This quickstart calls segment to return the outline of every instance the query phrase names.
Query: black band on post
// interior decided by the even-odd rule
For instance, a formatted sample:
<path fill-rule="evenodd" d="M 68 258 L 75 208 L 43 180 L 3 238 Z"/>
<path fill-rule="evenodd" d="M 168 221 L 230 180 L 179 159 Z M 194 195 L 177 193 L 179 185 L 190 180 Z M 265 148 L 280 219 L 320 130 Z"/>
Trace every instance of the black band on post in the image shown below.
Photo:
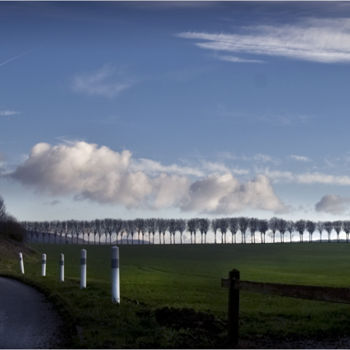
<path fill-rule="evenodd" d="M 119 259 L 112 259 L 111 263 L 111 267 L 114 268 L 119 268 Z"/>

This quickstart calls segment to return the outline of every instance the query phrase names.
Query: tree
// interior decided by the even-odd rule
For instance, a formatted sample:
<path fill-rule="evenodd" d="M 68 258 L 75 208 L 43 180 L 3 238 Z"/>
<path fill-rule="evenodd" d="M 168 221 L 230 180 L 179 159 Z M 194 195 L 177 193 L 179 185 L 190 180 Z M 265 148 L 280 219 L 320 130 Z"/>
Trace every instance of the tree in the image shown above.
<path fill-rule="evenodd" d="M 239 221 L 239 225 L 242 237 L 242 243 L 246 243 L 246 231 L 248 227 L 248 219 L 244 217 L 241 217 L 237 220 Z"/>
<path fill-rule="evenodd" d="M 165 235 L 167 230 L 169 226 L 169 220 L 165 219 L 157 219 L 157 225 L 159 234 L 163 236 L 163 244 L 165 244 Z"/>
<path fill-rule="evenodd" d="M 342 229 L 342 221 L 335 221 L 333 224 L 333 226 L 336 232 L 337 236 L 337 241 L 339 244 L 340 238 L 339 236 Z"/>
<path fill-rule="evenodd" d="M 350 225 L 350 221 L 346 220 L 348 221 L 344 221 L 343 224 L 343 230 L 345 231 L 346 235 L 346 240 L 347 244 L 349 241 Z"/>
<path fill-rule="evenodd" d="M 251 236 L 251 243 L 255 243 L 255 232 L 257 231 L 258 225 L 258 219 L 254 218 L 250 218 L 249 221 L 249 225 Z"/>
<path fill-rule="evenodd" d="M 123 221 L 119 219 L 114 219 L 112 222 L 113 227 L 112 232 L 114 231 L 116 234 L 116 241 L 118 242 L 119 233 L 120 235 L 123 228 Z M 112 243 L 111 240 L 110 243 Z"/>
<path fill-rule="evenodd" d="M 201 243 L 203 243 L 203 235 L 204 235 L 205 241 L 204 243 L 206 243 L 206 238 L 209 227 L 209 220 L 205 218 L 202 218 L 198 219 L 198 227 L 200 231 L 201 235 Z"/>
<path fill-rule="evenodd" d="M 284 236 L 287 229 L 287 221 L 283 219 L 278 219 L 278 229 L 280 233 L 281 241 L 282 242 L 284 243 Z"/>
<path fill-rule="evenodd" d="M 305 228 L 305 221 L 303 220 L 298 220 L 295 224 L 295 226 L 298 232 L 299 232 L 300 242 L 303 242 L 303 235 Z"/>
<path fill-rule="evenodd" d="M 312 221 L 308 220 L 307 222 L 306 220 L 306 229 L 309 233 L 309 242 L 313 241 L 312 240 L 312 237 L 316 227 L 316 224 Z"/>
<path fill-rule="evenodd" d="M 224 243 L 226 243 L 227 242 L 226 237 L 227 232 L 229 225 L 229 220 L 226 218 L 219 218 L 218 221 L 220 229 L 223 239 Z"/>
<path fill-rule="evenodd" d="M 180 244 L 183 244 L 183 232 L 185 231 L 186 227 L 186 221 L 182 219 L 177 219 L 176 222 L 176 232 L 177 230 L 180 234 Z"/>
<path fill-rule="evenodd" d="M 0 221 L 5 221 L 7 216 L 6 211 L 6 207 L 3 199 L 0 195 Z"/>
<path fill-rule="evenodd" d="M 262 220 L 258 220 L 258 229 L 260 233 L 260 237 L 261 243 L 265 243 L 265 238 L 266 232 L 268 229 L 268 224 L 267 220 L 261 219 Z"/>
<path fill-rule="evenodd" d="M 273 243 L 275 243 L 275 239 L 276 233 L 279 228 L 279 223 L 280 223 L 278 218 L 274 217 L 269 220 L 269 229 L 271 230 L 273 238 Z"/>
<path fill-rule="evenodd" d="M 211 225 L 214 233 L 214 243 L 217 244 L 217 232 L 220 228 L 219 221 L 218 219 L 215 219 L 211 221 Z M 220 242 L 223 243 L 223 241 Z"/>
<path fill-rule="evenodd" d="M 169 222 L 170 241 L 170 244 L 174 244 L 175 242 L 176 225 L 176 220 L 174 219 L 170 219 Z"/>
<path fill-rule="evenodd" d="M 322 242 L 322 233 L 324 229 L 324 222 L 323 222 L 319 221 L 321 222 L 317 222 L 316 226 L 318 231 L 319 231 L 320 235 L 320 242 Z"/>
<path fill-rule="evenodd" d="M 229 223 L 229 227 L 231 234 L 231 243 L 233 243 L 233 236 L 234 238 L 234 243 L 236 243 L 236 234 L 239 228 L 239 223 L 238 218 L 230 218 L 229 220 L 228 218 Z"/>
<path fill-rule="evenodd" d="M 197 222 L 198 224 L 198 220 L 193 218 L 187 221 L 187 228 L 190 233 L 191 239 L 191 244 L 195 243 L 195 239 L 196 233 L 198 227 Z M 194 235 L 194 239 L 192 238 Z"/>
<path fill-rule="evenodd" d="M 333 223 L 328 221 L 326 222 L 324 222 L 324 227 L 327 233 L 328 237 L 328 242 L 332 241 L 331 240 L 331 234 L 333 227 Z"/>
<path fill-rule="evenodd" d="M 145 244 L 144 236 L 146 227 L 145 222 L 145 220 L 141 218 L 138 218 L 134 220 L 135 229 L 137 230 L 138 234 L 138 238 L 139 244 L 141 243 L 140 238 L 140 233 L 142 237 L 142 244 Z"/>
<path fill-rule="evenodd" d="M 152 243 L 155 244 L 155 233 L 157 229 L 156 219 L 152 218 L 145 220 L 145 226 L 148 232 L 152 234 Z M 151 242 L 151 239 L 150 240 Z"/>
<path fill-rule="evenodd" d="M 289 220 L 288 222 L 287 220 L 287 225 L 286 229 L 289 233 L 290 243 L 292 242 L 292 233 L 294 229 L 295 224 L 294 223 L 293 221 Z"/>

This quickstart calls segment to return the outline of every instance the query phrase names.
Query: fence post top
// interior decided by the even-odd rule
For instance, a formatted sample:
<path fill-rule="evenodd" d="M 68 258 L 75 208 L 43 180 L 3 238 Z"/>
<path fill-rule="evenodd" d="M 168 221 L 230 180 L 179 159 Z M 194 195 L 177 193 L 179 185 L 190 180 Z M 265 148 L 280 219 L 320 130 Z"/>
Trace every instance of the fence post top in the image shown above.
<path fill-rule="evenodd" d="M 232 279 L 240 279 L 240 271 L 236 269 L 233 269 L 233 270 L 229 272 L 229 278 Z"/>

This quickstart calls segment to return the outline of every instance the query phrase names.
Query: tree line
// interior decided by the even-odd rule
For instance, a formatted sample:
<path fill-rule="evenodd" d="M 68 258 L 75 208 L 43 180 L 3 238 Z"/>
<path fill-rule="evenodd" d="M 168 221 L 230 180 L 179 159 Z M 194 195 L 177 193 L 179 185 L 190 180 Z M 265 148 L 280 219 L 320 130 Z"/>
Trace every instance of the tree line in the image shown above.
<path fill-rule="evenodd" d="M 27 234 L 27 241 L 44 241 L 56 243 L 60 242 L 71 243 L 110 244 L 114 243 L 123 244 L 181 244 L 185 243 L 198 244 L 206 244 L 208 232 L 212 229 L 215 244 L 236 243 L 266 243 L 266 236 L 270 236 L 273 243 L 292 242 L 296 234 L 299 242 L 303 242 L 306 234 L 306 241 L 314 241 L 314 235 L 318 230 L 320 241 L 331 241 L 331 233 L 335 231 L 339 243 L 342 230 L 346 235 L 346 242 L 349 242 L 350 221 L 333 221 L 317 222 L 306 220 L 291 221 L 274 217 L 269 220 L 243 217 L 230 217 L 226 218 L 218 218 L 210 220 L 206 218 L 178 219 L 151 218 L 147 219 L 140 218 L 132 220 L 112 219 L 98 219 L 90 221 L 67 220 L 63 221 L 25 221 L 21 223 Z M 185 240 L 185 233 L 190 236 Z M 326 239 L 322 239 L 326 233 Z M 231 236 L 228 241 L 227 235 Z"/>

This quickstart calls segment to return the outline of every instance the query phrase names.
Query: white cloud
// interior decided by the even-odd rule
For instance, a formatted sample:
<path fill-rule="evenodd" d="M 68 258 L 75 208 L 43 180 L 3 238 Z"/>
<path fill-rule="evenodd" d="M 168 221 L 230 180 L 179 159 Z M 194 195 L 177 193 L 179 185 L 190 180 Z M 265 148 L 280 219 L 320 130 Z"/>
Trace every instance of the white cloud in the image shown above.
<path fill-rule="evenodd" d="M 341 176 L 319 173 L 318 172 L 310 173 L 295 174 L 289 171 L 274 171 L 266 170 L 264 174 L 275 182 L 285 182 L 305 184 L 322 184 L 345 185 L 350 185 L 350 177 L 345 175 Z"/>
<path fill-rule="evenodd" d="M 264 61 L 255 59 L 250 59 L 242 58 L 234 56 L 220 55 L 219 55 L 215 57 L 219 59 L 219 60 L 236 63 L 264 63 Z"/>
<path fill-rule="evenodd" d="M 192 183 L 187 199 L 182 206 L 183 210 L 197 211 L 206 213 L 227 214 L 233 213 L 248 208 L 267 210 L 277 212 L 286 210 L 286 207 L 276 195 L 267 177 L 259 174 L 254 180 L 244 183 L 240 183 L 232 174 L 228 173 L 223 175 L 211 175 L 204 179 L 199 180 Z"/>
<path fill-rule="evenodd" d="M 189 39 L 196 40 L 195 45 L 201 48 L 211 50 L 239 54 L 277 56 L 294 59 L 323 63 L 350 62 L 350 19 L 346 18 L 336 18 L 334 19 L 309 19 L 301 23 L 278 25 L 258 25 L 243 28 L 244 32 L 240 33 L 231 34 L 199 32 L 183 32 L 178 34 L 179 37 Z"/>
<path fill-rule="evenodd" d="M 310 159 L 308 157 L 299 155 L 290 155 L 290 158 L 297 161 L 304 162 L 310 162 Z"/>
<path fill-rule="evenodd" d="M 184 210 L 211 213 L 232 213 L 248 208 L 276 211 L 283 210 L 284 206 L 275 194 L 267 177 L 260 175 L 253 180 L 243 183 L 239 182 L 229 171 L 224 174 L 217 173 L 206 176 L 202 172 L 190 167 L 182 167 L 175 164 L 166 166 L 149 159 L 133 159 L 130 151 L 116 152 L 105 146 L 99 146 L 81 141 L 76 141 L 53 146 L 46 143 L 38 143 L 32 149 L 28 157 L 9 176 L 23 184 L 56 196 L 61 195 L 73 195 L 75 199 L 87 199 L 102 203 L 120 204 L 129 208 L 136 207 L 159 208 L 178 207 Z"/>
<path fill-rule="evenodd" d="M 339 214 L 344 214 L 348 208 L 348 206 L 350 202 L 350 198 L 348 198 L 330 194 L 331 195 L 326 195 L 321 198 L 319 202 L 315 204 L 315 210 L 319 212 L 324 212 L 336 215 Z"/>
<path fill-rule="evenodd" d="M 0 110 L 0 117 L 7 117 L 17 115 L 20 113 L 18 111 L 10 110 Z"/>
<path fill-rule="evenodd" d="M 191 167 L 180 166 L 176 164 L 168 165 L 163 165 L 155 160 L 140 158 L 142 159 L 133 160 L 131 167 L 133 170 L 137 170 L 144 171 L 148 173 L 153 175 L 161 173 L 168 173 L 181 175 L 204 176 L 203 172 L 197 168 Z"/>
<path fill-rule="evenodd" d="M 112 66 L 105 65 L 97 71 L 75 76 L 73 80 L 73 84 L 72 87 L 74 91 L 91 95 L 101 96 L 111 98 L 118 96 L 121 92 L 131 87 L 135 83 L 131 79 L 127 79 L 119 72 Z"/>

